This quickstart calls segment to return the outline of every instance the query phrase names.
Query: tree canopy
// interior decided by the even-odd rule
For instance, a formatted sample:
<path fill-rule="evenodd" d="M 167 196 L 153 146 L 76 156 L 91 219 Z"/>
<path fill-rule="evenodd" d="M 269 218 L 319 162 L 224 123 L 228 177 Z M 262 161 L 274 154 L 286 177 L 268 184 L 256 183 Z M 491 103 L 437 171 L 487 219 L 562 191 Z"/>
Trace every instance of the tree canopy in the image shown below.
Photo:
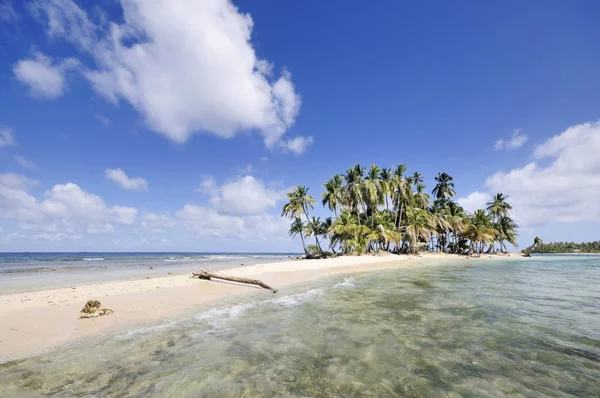
<path fill-rule="evenodd" d="M 600 253 L 600 241 L 595 241 L 593 242 L 584 242 L 580 243 L 570 242 L 557 242 L 545 243 L 541 242 L 531 249 L 531 253 Z"/>
<path fill-rule="evenodd" d="M 333 216 L 323 219 L 309 215 L 317 201 L 309 192 L 309 187 L 297 186 L 288 193 L 288 200 L 283 206 L 281 215 L 292 220 L 290 231 L 291 237 L 300 236 L 305 253 L 309 256 L 324 256 L 332 253 L 345 254 L 377 253 L 381 251 L 396 253 L 415 253 L 424 250 L 458 253 L 489 253 L 507 250 L 506 242 L 516 246 L 517 225 L 510 217 L 511 206 L 507 201 L 508 197 L 499 192 L 485 208 L 469 213 L 453 200 L 456 194 L 454 178 L 443 171 L 435 177 L 436 184 L 429 195 L 422 175 L 417 172 L 407 175 L 407 167 L 403 163 L 391 168 L 381 168 L 375 164 L 368 167 L 356 164 L 342 173 L 333 175 L 323 186 L 324 190 L 320 197 L 323 208 L 333 212 Z M 313 237 L 315 244 L 306 245 L 306 237 Z"/>

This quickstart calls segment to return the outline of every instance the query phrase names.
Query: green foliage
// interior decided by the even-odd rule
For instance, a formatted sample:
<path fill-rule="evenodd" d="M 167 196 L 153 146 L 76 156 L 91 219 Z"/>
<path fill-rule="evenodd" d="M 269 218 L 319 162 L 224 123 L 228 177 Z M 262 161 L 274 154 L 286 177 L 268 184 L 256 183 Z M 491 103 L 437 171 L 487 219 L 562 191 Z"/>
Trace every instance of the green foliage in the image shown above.
<path fill-rule="evenodd" d="M 336 174 L 323 185 L 324 191 L 321 196 L 322 206 L 334 212 L 334 217 L 321 218 L 308 216 L 316 201 L 308 194 L 309 188 L 299 185 L 288 193 L 288 202 L 283 206 L 281 214 L 293 220 L 290 230 L 291 237 L 300 236 L 307 256 L 316 257 L 326 255 L 322 242 L 328 241 L 332 253 L 337 248 L 344 254 L 378 253 L 382 251 L 412 253 L 427 250 L 459 253 L 490 252 L 496 251 L 496 242 L 500 251 L 506 251 L 505 241 L 516 245 L 517 226 L 508 214 L 512 207 L 506 202 L 507 197 L 499 192 L 486 208 L 470 214 L 454 201 L 455 187 L 453 178 L 448 173 L 440 173 L 435 177 L 436 185 L 432 191 L 434 202 L 426 191 L 423 176 L 416 171 L 408 178 L 406 165 L 400 164 L 392 168 L 381 168 L 372 164 L 368 169 L 356 163 L 343 174 Z M 305 246 L 304 237 L 313 237 L 316 244 Z"/>
<path fill-rule="evenodd" d="M 600 241 L 595 241 L 593 242 L 584 242 L 580 243 L 570 242 L 563 242 L 541 243 L 537 245 L 530 250 L 531 253 L 600 253 Z"/>

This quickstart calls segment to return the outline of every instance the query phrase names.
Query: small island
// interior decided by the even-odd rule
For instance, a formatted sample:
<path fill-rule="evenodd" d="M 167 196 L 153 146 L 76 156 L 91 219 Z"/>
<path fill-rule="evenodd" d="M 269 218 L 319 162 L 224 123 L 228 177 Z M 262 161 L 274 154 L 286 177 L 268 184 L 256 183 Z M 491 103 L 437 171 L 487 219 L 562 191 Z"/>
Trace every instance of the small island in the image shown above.
<path fill-rule="evenodd" d="M 600 241 L 595 241 L 591 242 L 584 242 L 580 243 L 570 242 L 556 242 L 546 243 L 540 242 L 531 248 L 531 253 L 564 254 L 600 254 Z"/>
<path fill-rule="evenodd" d="M 323 185 L 324 191 L 321 196 L 322 205 L 333 212 L 333 216 L 323 219 L 309 214 L 317 202 L 309 193 L 309 187 L 297 186 L 288 193 L 288 201 L 283 207 L 281 216 L 291 219 L 290 236 L 300 236 L 306 258 L 321 258 L 338 255 L 378 254 L 382 252 L 415 254 L 424 250 L 438 252 L 475 255 L 507 252 L 506 242 L 516 247 L 517 225 L 510 216 L 511 205 L 507 201 L 508 197 L 501 193 L 496 194 L 486 207 L 470 213 L 453 200 L 456 194 L 453 177 L 446 173 L 439 173 L 435 178 L 436 184 L 430 194 L 426 191 L 423 176 L 416 171 L 408 177 L 406 165 L 400 164 L 391 169 L 371 165 L 368 169 L 358 163 L 341 174 L 335 174 Z M 306 244 L 306 238 L 314 238 L 314 244 Z"/>

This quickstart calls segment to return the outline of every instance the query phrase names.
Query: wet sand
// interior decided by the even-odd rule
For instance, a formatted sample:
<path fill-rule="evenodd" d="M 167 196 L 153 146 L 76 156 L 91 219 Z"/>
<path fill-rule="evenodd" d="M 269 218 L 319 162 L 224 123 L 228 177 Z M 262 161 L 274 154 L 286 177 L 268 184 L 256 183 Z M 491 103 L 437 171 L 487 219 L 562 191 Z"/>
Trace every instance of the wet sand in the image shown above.
<path fill-rule="evenodd" d="M 144 322 L 169 317 L 226 296 L 246 294 L 272 294 L 268 290 L 226 282 L 193 280 L 189 275 L 170 275 L 139 280 L 114 282 L 0 296 L 0 362 L 32 355 L 80 339 L 96 335 L 103 335 Z M 522 256 L 518 254 L 489 256 L 473 259 L 445 254 L 428 253 L 418 256 L 351 256 L 320 260 L 302 260 L 254 265 L 218 272 L 225 274 L 258 279 L 280 290 L 286 286 L 325 276 L 362 272 L 421 264 L 462 260 L 467 261 L 500 260 Z M 102 307 L 114 309 L 114 314 L 94 319 L 79 319 L 79 312 L 87 300 L 101 300 Z"/>

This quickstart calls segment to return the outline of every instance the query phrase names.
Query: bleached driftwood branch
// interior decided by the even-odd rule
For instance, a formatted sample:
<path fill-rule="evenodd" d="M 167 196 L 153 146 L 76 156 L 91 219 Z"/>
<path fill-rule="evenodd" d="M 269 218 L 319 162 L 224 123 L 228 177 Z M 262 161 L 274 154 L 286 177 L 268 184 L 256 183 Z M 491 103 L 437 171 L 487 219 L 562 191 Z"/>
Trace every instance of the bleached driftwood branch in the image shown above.
<path fill-rule="evenodd" d="M 237 277 L 226 275 L 219 274 L 204 270 L 205 269 L 200 269 L 200 271 L 196 273 L 192 273 L 191 277 L 194 278 L 204 279 L 205 280 L 218 279 L 240 283 L 247 284 L 256 285 L 269 290 L 276 294 L 278 290 L 273 288 L 259 280 Z"/>

